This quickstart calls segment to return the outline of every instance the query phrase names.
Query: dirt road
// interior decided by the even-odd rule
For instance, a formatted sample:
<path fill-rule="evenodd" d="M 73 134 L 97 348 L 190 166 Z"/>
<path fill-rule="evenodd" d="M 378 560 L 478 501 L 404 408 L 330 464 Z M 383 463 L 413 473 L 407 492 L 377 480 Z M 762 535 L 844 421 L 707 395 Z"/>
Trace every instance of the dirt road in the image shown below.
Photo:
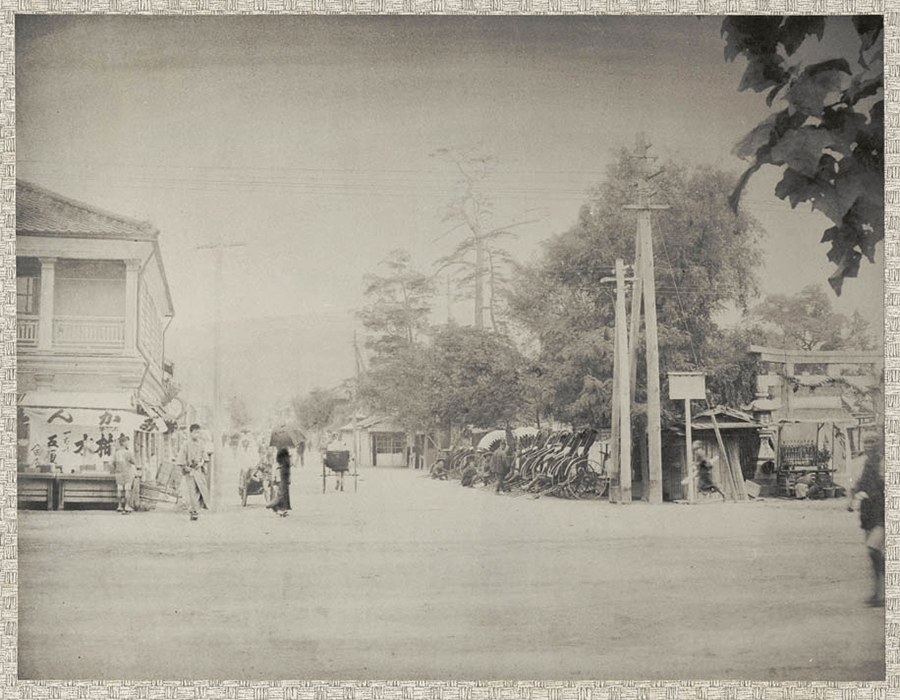
<path fill-rule="evenodd" d="M 142 679 L 146 678 L 291 679 L 689 679 L 862 680 L 884 678 L 884 610 L 867 608 L 869 567 L 857 518 L 838 501 L 647 506 L 514 497 L 432 480 L 413 470 L 372 470 L 361 476 L 357 490 L 323 492 L 315 467 L 296 469 L 292 516 L 278 519 L 256 497 L 243 509 L 233 489 L 223 507 L 192 524 L 185 513 L 164 509 L 122 517 L 111 511 L 19 512 L 19 676 L 24 679 Z"/>

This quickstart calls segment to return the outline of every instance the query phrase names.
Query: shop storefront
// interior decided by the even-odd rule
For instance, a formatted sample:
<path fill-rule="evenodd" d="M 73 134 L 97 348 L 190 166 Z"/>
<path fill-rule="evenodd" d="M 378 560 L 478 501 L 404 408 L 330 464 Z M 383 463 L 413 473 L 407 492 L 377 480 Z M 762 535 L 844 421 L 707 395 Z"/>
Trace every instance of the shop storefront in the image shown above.
<path fill-rule="evenodd" d="M 143 480 L 151 483 L 155 480 L 167 451 L 165 443 L 169 425 L 158 415 L 149 415 L 146 409 L 123 407 L 131 399 L 121 395 L 104 396 L 57 393 L 52 397 L 35 394 L 22 396 L 18 412 L 18 471 L 20 503 L 53 509 L 76 503 L 115 503 L 115 483 L 113 457 L 119 438 L 124 435 L 128 438 Z"/>

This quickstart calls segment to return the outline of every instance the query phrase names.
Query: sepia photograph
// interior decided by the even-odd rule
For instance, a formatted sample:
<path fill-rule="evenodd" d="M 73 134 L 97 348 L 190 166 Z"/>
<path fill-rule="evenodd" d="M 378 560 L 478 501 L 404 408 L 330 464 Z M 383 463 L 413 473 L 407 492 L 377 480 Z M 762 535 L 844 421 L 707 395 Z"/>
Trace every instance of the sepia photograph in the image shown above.
<path fill-rule="evenodd" d="M 17 667 L 19 680 L 598 680 L 885 681 L 885 542 L 885 28 L 883 15 L 428 15 L 398 14 L 91 15 L 15 15 L 15 499 L 10 500 L 17 534 Z"/>

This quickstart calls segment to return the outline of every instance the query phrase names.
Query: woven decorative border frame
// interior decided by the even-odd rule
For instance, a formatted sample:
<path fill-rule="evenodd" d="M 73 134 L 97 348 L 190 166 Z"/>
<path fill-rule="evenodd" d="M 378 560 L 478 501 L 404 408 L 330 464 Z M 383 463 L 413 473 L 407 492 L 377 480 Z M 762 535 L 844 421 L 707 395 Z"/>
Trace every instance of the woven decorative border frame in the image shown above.
<path fill-rule="evenodd" d="M 3 291 L 0 319 L 0 416 L 3 428 L 0 437 L 0 698 L 29 700 L 886 700 L 900 696 L 900 407 L 900 77 L 900 0 L 494 0 L 0 0 L 0 282 Z M 886 608 L 886 680 L 865 682 L 639 681 L 536 681 L 470 682 L 446 681 L 166 681 L 123 682 L 103 681 L 19 681 L 17 677 L 18 585 L 16 463 L 15 124 L 15 18 L 17 14 L 78 14 L 82 13 L 127 15 L 318 14 L 560 15 L 643 14 L 719 15 L 732 14 L 883 14 L 885 19 L 886 174 L 885 303 L 885 347 L 887 543 Z"/>

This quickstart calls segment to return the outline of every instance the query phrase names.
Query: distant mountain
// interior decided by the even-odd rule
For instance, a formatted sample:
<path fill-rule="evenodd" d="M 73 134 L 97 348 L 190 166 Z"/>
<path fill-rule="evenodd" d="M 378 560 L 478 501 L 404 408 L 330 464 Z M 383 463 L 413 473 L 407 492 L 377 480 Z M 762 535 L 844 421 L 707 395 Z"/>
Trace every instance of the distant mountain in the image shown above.
<path fill-rule="evenodd" d="M 302 395 L 315 388 L 329 388 L 354 375 L 353 320 L 348 317 L 317 315 L 296 315 L 283 317 L 266 317 L 223 323 L 220 333 L 221 360 L 220 399 L 226 403 L 231 396 L 240 396 L 255 417 L 260 418 L 270 415 L 296 395 Z M 175 379 L 182 387 L 182 397 L 195 405 L 211 404 L 213 395 L 214 333 L 212 324 L 177 329 L 174 323 L 166 335 L 166 357 L 175 365 Z"/>

